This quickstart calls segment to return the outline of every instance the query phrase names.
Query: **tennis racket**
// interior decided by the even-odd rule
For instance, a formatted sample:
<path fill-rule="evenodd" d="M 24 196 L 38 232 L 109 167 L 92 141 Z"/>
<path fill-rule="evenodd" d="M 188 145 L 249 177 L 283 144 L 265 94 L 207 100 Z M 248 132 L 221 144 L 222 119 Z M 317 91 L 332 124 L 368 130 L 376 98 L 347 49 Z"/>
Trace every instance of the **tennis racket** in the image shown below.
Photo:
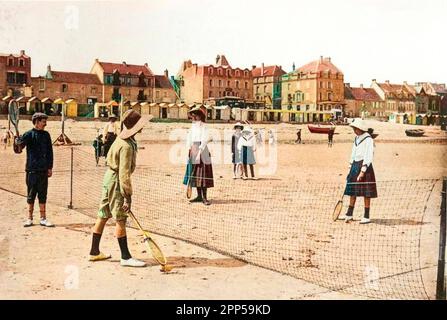
<path fill-rule="evenodd" d="M 19 110 L 17 102 L 15 100 L 11 100 L 8 107 L 9 119 L 11 123 L 14 127 L 16 132 L 16 136 L 19 137 L 19 132 L 18 128 L 19 124 Z"/>
<path fill-rule="evenodd" d="M 332 219 L 333 217 L 333 221 L 337 221 L 341 213 L 343 206 L 343 195 L 338 201 L 334 209 Z"/>
<path fill-rule="evenodd" d="M 131 211 L 129 211 L 128 214 L 132 219 L 134 221 L 138 228 L 141 232 L 143 234 L 144 240 L 147 244 L 151 252 L 154 259 L 162 266 L 161 271 L 166 272 L 168 272 L 172 270 L 172 266 L 171 266 L 167 264 L 167 260 L 160 248 L 152 238 L 149 232 L 144 230 L 139 222 Z"/>

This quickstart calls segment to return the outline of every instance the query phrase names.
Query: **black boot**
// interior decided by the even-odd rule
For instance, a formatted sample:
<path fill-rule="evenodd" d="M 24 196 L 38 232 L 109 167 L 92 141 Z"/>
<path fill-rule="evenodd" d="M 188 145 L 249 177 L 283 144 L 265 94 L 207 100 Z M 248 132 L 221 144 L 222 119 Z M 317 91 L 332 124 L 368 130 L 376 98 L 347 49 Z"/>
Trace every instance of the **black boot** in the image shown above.
<path fill-rule="evenodd" d="M 207 188 L 202 188 L 203 199 L 203 203 L 208 206 L 209 205 L 212 203 L 207 199 Z"/>
<path fill-rule="evenodd" d="M 197 191 L 197 195 L 198 193 L 197 197 L 189 201 L 192 203 L 198 202 L 202 202 L 203 201 L 202 192 L 202 188 L 199 188 L 198 186 Z"/>

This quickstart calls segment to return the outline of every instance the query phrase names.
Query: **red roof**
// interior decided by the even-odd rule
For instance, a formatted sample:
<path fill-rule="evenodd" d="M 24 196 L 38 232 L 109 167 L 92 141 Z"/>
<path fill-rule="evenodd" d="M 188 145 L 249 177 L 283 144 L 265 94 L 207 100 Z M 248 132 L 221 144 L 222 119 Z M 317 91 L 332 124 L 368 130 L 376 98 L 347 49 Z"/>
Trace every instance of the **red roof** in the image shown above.
<path fill-rule="evenodd" d="M 102 67 L 105 73 L 110 73 L 108 74 L 114 73 L 116 69 L 120 74 L 124 74 L 139 75 L 142 73 L 146 76 L 153 76 L 152 72 L 147 65 L 148 64 L 142 65 L 133 65 L 125 63 L 117 64 L 118 63 L 100 62 L 99 63 Z"/>
<path fill-rule="evenodd" d="M 326 58 L 322 59 L 321 57 L 321 59 L 313 61 L 299 68 L 298 69 L 299 72 L 306 73 L 310 72 L 311 73 L 317 73 L 322 72 L 329 71 L 332 73 L 337 73 L 344 74 L 331 62 L 330 58 Z"/>
<path fill-rule="evenodd" d="M 51 73 L 53 81 L 60 82 L 75 83 L 84 84 L 101 85 L 101 83 L 97 75 L 96 74 L 86 73 L 69 72 L 55 71 L 51 71 Z"/>
<path fill-rule="evenodd" d="M 252 70 L 252 73 L 253 77 L 270 76 L 280 76 L 285 74 L 285 73 L 280 66 L 275 65 L 273 66 L 265 66 L 264 69 L 263 74 L 261 74 L 262 67 L 259 67 Z"/>
<path fill-rule="evenodd" d="M 166 76 L 162 75 L 155 75 L 155 88 L 173 89 L 173 88 L 169 80 Z"/>
<path fill-rule="evenodd" d="M 370 88 L 361 88 L 351 87 L 351 92 L 355 100 L 368 101 L 380 101 L 381 99 L 374 89 Z"/>

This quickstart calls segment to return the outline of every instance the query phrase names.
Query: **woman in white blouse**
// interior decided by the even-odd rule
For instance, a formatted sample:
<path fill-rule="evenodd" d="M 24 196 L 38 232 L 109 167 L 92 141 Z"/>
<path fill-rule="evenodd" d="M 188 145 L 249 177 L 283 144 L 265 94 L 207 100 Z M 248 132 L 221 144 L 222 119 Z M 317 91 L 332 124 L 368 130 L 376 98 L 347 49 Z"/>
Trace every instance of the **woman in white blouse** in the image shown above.
<path fill-rule="evenodd" d="M 251 166 L 250 167 L 251 179 L 253 180 L 257 180 L 256 176 L 255 178 L 254 166 L 256 163 L 255 156 L 254 152 L 256 151 L 256 137 L 252 129 L 249 127 L 242 131 L 242 137 L 239 139 L 237 147 L 239 153 L 242 160 L 243 170 L 243 174 L 242 178 L 245 180 L 248 179 L 248 174 L 247 165 Z"/>
<path fill-rule="evenodd" d="M 370 217 L 369 217 L 371 198 L 377 198 L 377 191 L 375 175 L 372 163 L 373 161 L 374 147 L 374 143 L 372 134 L 373 130 L 367 127 L 363 120 L 356 118 L 350 125 L 353 129 L 356 135 L 353 145 L 350 161 L 350 171 L 347 178 L 347 183 L 344 194 L 350 196 L 350 202 L 348 210 L 345 217 L 346 222 L 353 220 L 353 213 L 356 200 L 357 197 L 364 197 L 364 206 L 365 208 L 364 215 L 360 222 L 362 224 L 366 224 L 370 222 Z"/>
<path fill-rule="evenodd" d="M 192 120 L 192 126 L 187 137 L 187 147 L 189 150 L 189 161 L 183 183 L 187 186 L 190 178 L 191 180 L 191 186 L 197 189 L 197 197 L 189 202 L 203 202 L 206 206 L 211 204 L 207 197 L 207 189 L 214 187 L 213 170 L 211 160 L 211 155 L 208 149 L 207 145 L 209 138 L 208 129 L 205 123 L 207 111 L 204 106 L 194 108 L 189 111 L 189 115 Z"/>

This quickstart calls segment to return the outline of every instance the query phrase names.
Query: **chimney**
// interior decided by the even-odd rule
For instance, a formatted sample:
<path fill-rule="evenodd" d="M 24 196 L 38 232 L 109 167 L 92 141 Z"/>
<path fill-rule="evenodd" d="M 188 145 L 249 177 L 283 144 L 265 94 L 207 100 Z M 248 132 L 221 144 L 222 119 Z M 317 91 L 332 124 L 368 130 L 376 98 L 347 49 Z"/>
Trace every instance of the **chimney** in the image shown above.
<path fill-rule="evenodd" d="M 404 85 L 408 85 L 407 81 L 403 81 Z"/>
<path fill-rule="evenodd" d="M 326 60 L 329 62 L 331 62 L 331 57 L 328 57 Z"/>
<path fill-rule="evenodd" d="M 168 78 L 169 78 L 169 74 L 167 69 L 165 69 L 164 72 L 164 76 Z"/>
<path fill-rule="evenodd" d="M 148 67 L 148 63 L 145 63 L 144 65 L 147 69 Z"/>
<path fill-rule="evenodd" d="M 345 86 L 349 88 L 350 88 L 350 83 L 345 83 Z"/>
<path fill-rule="evenodd" d="M 217 55 L 216 59 L 216 63 L 217 65 L 220 59 L 220 55 Z"/>
<path fill-rule="evenodd" d="M 262 63 L 261 66 L 261 76 L 265 75 L 264 74 L 264 63 Z"/>
<path fill-rule="evenodd" d="M 49 63 L 47 67 L 47 72 L 51 72 L 51 66 Z"/>
<path fill-rule="evenodd" d="M 20 55 L 25 55 L 25 50 L 20 50 Z"/>
<path fill-rule="evenodd" d="M 377 82 L 376 79 L 372 79 L 372 82 L 375 83 Z"/>
<path fill-rule="evenodd" d="M 252 65 L 252 70 L 256 69 L 256 65 Z"/>
<path fill-rule="evenodd" d="M 97 58 L 96 57 L 95 62 L 99 63 L 99 59 Z"/>
<path fill-rule="evenodd" d="M 362 83 L 361 85 L 360 83 L 360 88 L 363 89 L 364 88 Z"/>
<path fill-rule="evenodd" d="M 295 71 L 295 63 L 293 61 L 292 70 L 293 71 Z"/>
<path fill-rule="evenodd" d="M 124 61 L 121 63 L 125 66 L 127 66 L 126 62 Z"/>

